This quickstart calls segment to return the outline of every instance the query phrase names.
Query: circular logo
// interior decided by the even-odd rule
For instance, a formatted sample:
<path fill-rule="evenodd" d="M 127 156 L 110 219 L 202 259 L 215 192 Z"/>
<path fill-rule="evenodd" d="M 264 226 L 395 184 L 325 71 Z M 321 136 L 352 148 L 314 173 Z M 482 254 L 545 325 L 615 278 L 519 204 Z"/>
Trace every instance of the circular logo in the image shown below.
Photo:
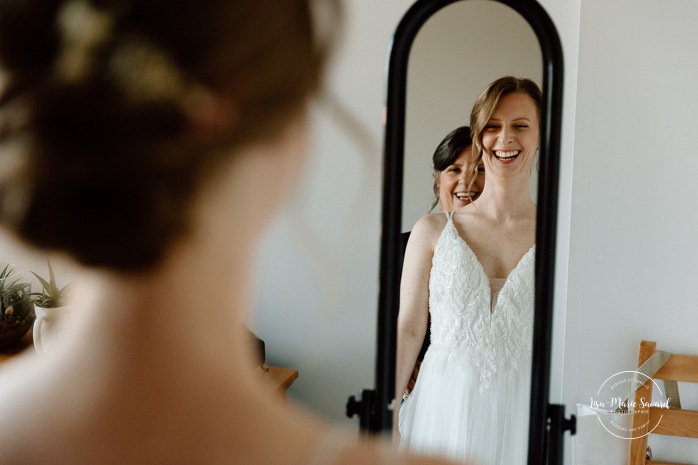
<path fill-rule="evenodd" d="M 591 407 L 600 413 L 597 417 L 602 426 L 611 434 L 622 439 L 635 439 L 643 437 L 652 432 L 660 423 L 663 415 L 659 415 L 658 419 L 650 419 L 650 407 L 659 408 L 668 408 L 668 402 L 652 402 L 651 395 L 651 387 L 657 390 L 658 394 L 663 395 L 661 388 L 652 378 L 638 371 L 623 371 L 610 376 L 599 388 L 596 399 L 591 398 Z M 635 424 L 632 423 L 635 417 Z"/>

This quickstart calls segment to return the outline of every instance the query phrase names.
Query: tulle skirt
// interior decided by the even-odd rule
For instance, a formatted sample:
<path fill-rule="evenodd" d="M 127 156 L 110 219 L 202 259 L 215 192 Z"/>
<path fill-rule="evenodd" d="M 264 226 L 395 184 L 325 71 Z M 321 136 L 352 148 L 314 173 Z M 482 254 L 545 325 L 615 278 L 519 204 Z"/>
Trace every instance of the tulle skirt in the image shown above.
<path fill-rule="evenodd" d="M 415 452 L 431 454 L 458 460 L 468 460 L 481 465 L 512 465 L 525 464 L 527 459 L 530 392 L 530 358 L 520 361 L 520 369 L 500 370 L 492 374 L 489 388 L 481 389 L 480 376 L 472 370 L 467 370 L 457 357 L 429 348 L 421 366 L 416 384 L 411 394 L 401 405 L 399 414 L 400 448 Z"/>

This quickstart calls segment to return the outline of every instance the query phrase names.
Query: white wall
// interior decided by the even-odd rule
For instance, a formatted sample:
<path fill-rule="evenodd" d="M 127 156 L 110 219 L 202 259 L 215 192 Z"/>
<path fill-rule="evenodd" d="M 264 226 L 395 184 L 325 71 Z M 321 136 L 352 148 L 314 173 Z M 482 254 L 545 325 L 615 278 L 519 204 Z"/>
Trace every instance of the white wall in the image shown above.
<path fill-rule="evenodd" d="M 576 114 L 570 247 L 562 397 L 570 411 L 576 402 L 588 402 L 606 378 L 621 370 L 632 370 L 636 365 L 638 344 L 642 338 L 657 341 L 659 349 L 697 354 L 694 289 L 698 259 L 698 245 L 696 241 L 698 192 L 698 143 L 695 136 L 698 119 L 698 65 L 694 59 L 698 44 L 698 3 L 692 0 L 661 2 L 649 0 L 628 0 L 622 1 L 582 0 Z M 698 446 L 675 441 L 654 441 L 655 458 L 696 462 Z M 684 407 L 698 409 L 698 397 L 684 385 Z"/>

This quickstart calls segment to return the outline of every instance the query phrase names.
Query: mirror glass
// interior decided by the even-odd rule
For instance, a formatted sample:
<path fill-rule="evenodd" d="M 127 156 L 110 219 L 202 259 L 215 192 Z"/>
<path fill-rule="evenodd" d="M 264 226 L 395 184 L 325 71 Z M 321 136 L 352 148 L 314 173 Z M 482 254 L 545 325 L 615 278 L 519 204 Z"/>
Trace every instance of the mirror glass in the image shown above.
<path fill-rule="evenodd" d="M 514 10 L 497 2 L 482 0 L 472 0 L 452 3 L 434 14 L 419 31 L 410 52 L 407 80 L 404 175 L 402 215 L 402 232 L 410 232 L 418 218 L 428 213 L 435 198 L 432 157 L 436 148 L 445 136 L 458 127 L 468 126 L 472 105 L 488 84 L 505 75 L 531 79 L 542 87 L 542 56 L 538 40 L 527 22 Z M 452 408 L 465 410 L 469 441 L 478 441 L 491 447 L 491 454 L 469 457 L 485 463 L 525 463 L 526 459 L 528 422 L 530 373 L 524 373 L 519 380 L 526 385 L 523 395 L 508 400 L 520 404 L 509 409 L 518 411 L 514 416 L 520 420 L 513 428 L 523 432 L 518 439 L 524 442 L 512 449 L 519 453 L 514 461 L 499 456 L 499 447 L 487 431 L 494 422 L 487 420 L 488 425 L 478 423 L 477 396 L 487 396 L 497 391 L 497 386 L 492 386 L 490 392 L 477 392 L 464 396 L 468 402 L 455 402 L 450 398 Z M 430 415 L 420 415 L 419 408 L 430 409 L 429 404 L 418 399 L 427 390 L 417 387 L 411 402 L 417 399 L 419 403 L 404 418 L 411 417 L 413 431 L 422 430 L 421 435 L 452 436 Z M 536 202 L 537 170 L 534 160 L 529 191 L 532 198 Z M 452 458 L 462 458 L 454 450 L 460 448 L 456 445 L 443 454 Z M 433 453 L 428 446 L 410 445 L 409 449 Z M 425 439 L 426 443 L 443 443 L 442 439 Z M 418 424 L 422 417 L 433 423 L 429 425 Z M 444 211 L 439 203 L 433 211 Z M 424 387 L 432 381 L 420 380 Z M 449 437 L 447 441 L 457 441 L 456 437 Z M 509 421 L 511 416 L 497 421 Z M 521 370 L 531 370 L 528 365 Z M 472 327 L 461 330 L 473 331 Z"/>
<path fill-rule="evenodd" d="M 432 156 L 437 145 L 451 130 L 468 125 L 472 105 L 487 84 L 502 76 L 511 75 L 530 78 L 542 87 L 542 58 L 538 40 L 528 24 L 518 13 L 505 5 L 488 0 L 471 0 L 452 3 L 434 14 L 422 27 L 416 37 L 410 53 L 407 86 L 402 231 L 409 231 L 417 220 L 427 213 L 434 198 Z M 532 172 L 532 199 L 536 198 L 537 169 Z"/>

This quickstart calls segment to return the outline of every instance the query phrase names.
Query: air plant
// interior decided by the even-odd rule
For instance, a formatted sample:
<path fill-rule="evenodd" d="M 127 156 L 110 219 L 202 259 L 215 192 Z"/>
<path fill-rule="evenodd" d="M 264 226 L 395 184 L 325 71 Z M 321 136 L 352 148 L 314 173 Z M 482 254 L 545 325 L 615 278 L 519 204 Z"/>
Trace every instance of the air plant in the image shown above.
<path fill-rule="evenodd" d="M 48 280 L 33 272 L 32 273 L 39 281 L 42 286 L 41 292 L 33 293 L 33 301 L 36 306 L 44 308 L 58 308 L 66 305 L 70 291 L 74 284 L 74 283 L 67 284 L 66 286 L 58 287 L 56 282 L 55 275 L 49 260 L 47 260 L 49 275 Z"/>

